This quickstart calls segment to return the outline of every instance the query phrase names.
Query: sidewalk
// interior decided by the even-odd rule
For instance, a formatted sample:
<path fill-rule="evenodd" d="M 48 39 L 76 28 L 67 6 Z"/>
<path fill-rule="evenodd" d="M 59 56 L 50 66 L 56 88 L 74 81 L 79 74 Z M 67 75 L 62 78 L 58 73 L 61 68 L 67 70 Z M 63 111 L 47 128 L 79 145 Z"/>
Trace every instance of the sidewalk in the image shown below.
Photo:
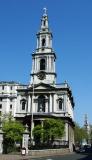
<path fill-rule="evenodd" d="M 0 160 L 33 160 L 35 157 L 35 159 L 45 157 L 59 155 L 66 155 L 70 154 L 68 155 L 73 154 L 75 153 L 62 153 L 60 154 L 55 154 L 51 155 L 53 154 L 49 155 L 45 155 L 41 156 L 43 155 L 39 156 L 41 155 L 37 156 L 33 156 L 29 155 L 28 156 L 16 155 L 9 155 L 7 154 L 3 155 L 5 154 L 1 155 L 0 156 Z"/>
<path fill-rule="evenodd" d="M 9 155 L 5 154 L 7 155 L 0 155 L 0 160 L 32 160 L 31 156 L 27 156 L 17 155 Z"/>
<path fill-rule="evenodd" d="M 57 149 L 53 150 L 47 149 L 49 150 L 42 150 L 44 151 L 41 150 L 37 151 L 39 150 L 35 150 L 28 153 L 30 154 L 25 156 L 21 155 L 21 153 L 19 154 L 15 153 L 11 154 L 1 154 L 0 156 L 0 160 L 32 160 L 33 158 L 44 157 L 58 155 L 64 155 L 71 154 L 71 152 L 70 152 L 66 149 L 65 151 L 64 149 L 62 153 L 61 150 L 55 150 Z M 54 152 L 51 152 L 52 151 Z"/>

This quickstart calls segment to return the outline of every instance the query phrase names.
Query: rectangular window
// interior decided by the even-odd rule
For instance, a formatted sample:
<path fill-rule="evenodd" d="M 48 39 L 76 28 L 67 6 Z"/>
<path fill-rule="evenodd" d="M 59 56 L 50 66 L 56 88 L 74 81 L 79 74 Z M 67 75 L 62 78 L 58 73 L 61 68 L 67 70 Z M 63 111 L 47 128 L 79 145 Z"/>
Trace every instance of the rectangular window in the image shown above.
<path fill-rule="evenodd" d="M 0 101 L 2 101 L 2 98 L 0 98 Z"/>
<path fill-rule="evenodd" d="M 12 90 L 12 86 L 10 86 L 11 91 Z"/>
<path fill-rule="evenodd" d="M 2 111 L 0 111 L 0 117 L 2 115 Z"/>
<path fill-rule="evenodd" d="M 11 97 L 10 99 L 11 103 L 13 100 Z"/>
<path fill-rule="evenodd" d="M 2 109 L 2 104 L 0 104 L 0 109 Z"/>
<path fill-rule="evenodd" d="M 4 90 L 4 84 L 2 87 L 2 90 Z"/>
<path fill-rule="evenodd" d="M 58 104 L 59 102 L 59 110 L 63 110 L 63 99 L 59 99 Z"/>
<path fill-rule="evenodd" d="M 12 103 L 10 106 L 10 109 L 12 109 Z"/>

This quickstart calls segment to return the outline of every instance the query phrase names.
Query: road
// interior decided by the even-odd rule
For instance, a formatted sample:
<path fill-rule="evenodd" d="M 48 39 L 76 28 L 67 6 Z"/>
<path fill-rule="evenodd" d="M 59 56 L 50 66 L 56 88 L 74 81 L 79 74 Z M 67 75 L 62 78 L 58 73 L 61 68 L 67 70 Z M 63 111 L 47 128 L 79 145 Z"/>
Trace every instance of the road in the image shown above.
<path fill-rule="evenodd" d="M 57 156 L 51 156 L 40 158 L 34 158 L 30 156 L 26 156 L 16 155 L 0 155 L 0 160 L 92 160 L 92 152 L 90 155 L 78 154 L 72 154 Z"/>
<path fill-rule="evenodd" d="M 50 157 L 37 158 L 33 158 L 29 160 L 92 160 L 92 153 L 91 155 L 77 154 L 71 154 L 69 155 L 56 156 Z"/>

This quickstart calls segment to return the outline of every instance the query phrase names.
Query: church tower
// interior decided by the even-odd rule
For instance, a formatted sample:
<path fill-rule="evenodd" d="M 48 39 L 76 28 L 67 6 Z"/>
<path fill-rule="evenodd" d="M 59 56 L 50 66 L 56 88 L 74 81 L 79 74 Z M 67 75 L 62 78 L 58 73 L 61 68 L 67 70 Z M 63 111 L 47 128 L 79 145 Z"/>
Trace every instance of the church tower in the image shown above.
<path fill-rule="evenodd" d="M 58 145 L 62 145 L 69 148 L 72 152 L 72 148 L 74 143 L 74 117 L 73 113 L 74 107 L 74 102 L 71 89 L 70 88 L 67 82 L 63 83 L 56 84 L 56 75 L 55 66 L 56 56 L 54 50 L 53 52 L 52 44 L 52 40 L 53 38 L 52 33 L 49 28 L 49 24 L 48 17 L 46 10 L 46 8 L 44 8 L 44 12 L 41 19 L 41 24 L 39 32 L 36 34 L 37 38 L 37 45 L 35 51 L 32 55 L 32 67 L 30 84 L 27 86 L 20 86 L 17 90 L 17 94 L 16 115 L 16 119 L 21 120 L 23 120 L 23 124 L 27 123 L 27 124 L 31 130 L 31 143 L 32 145 L 33 136 L 32 132 L 34 127 L 40 124 L 44 125 L 43 121 L 47 118 L 53 118 L 58 119 L 58 118 L 64 121 L 65 126 L 65 130 L 64 135 L 60 141 L 55 140 L 54 142 L 55 146 Z M 36 143 L 40 144 L 40 139 L 38 138 Z M 31 126 L 30 124 L 31 121 Z"/>
<path fill-rule="evenodd" d="M 55 64 L 56 57 L 55 53 L 52 48 L 52 38 L 53 38 L 52 34 L 49 29 L 48 14 L 47 16 L 46 8 L 44 8 L 44 12 L 41 20 L 41 25 L 40 30 L 37 34 L 37 44 L 35 52 L 32 55 L 32 65 L 31 78 L 31 82 L 29 83 L 33 84 L 31 83 L 37 84 L 43 82 L 41 83 L 51 84 L 56 83 L 56 79 Z"/>

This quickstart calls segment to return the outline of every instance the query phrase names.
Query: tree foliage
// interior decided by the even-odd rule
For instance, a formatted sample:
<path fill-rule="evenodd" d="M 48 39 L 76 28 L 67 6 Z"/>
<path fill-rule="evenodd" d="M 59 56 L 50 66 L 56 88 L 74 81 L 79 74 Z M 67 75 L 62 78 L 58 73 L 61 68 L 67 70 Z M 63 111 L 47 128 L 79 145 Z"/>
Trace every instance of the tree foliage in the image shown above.
<path fill-rule="evenodd" d="M 74 134 L 75 140 L 75 144 L 81 145 L 83 140 L 88 138 L 86 137 L 88 136 L 86 131 L 84 127 L 80 127 L 76 122 L 75 127 Z"/>
<path fill-rule="evenodd" d="M 5 121 L 3 124 L 3 130 L 5 134 L 5 138 L 15 142 L 16 141 L 20 141 L 22 137 L 22 134 L 24 130 L 23 126 L 20 122 L 16 121 Z"/>
<path fill-rule="evenodd" d="M 92 125 L 90 125 L 90 138 L 92 142 Z"/>
<path fill-rule="evenodd" d="M 51 137 L 56 138 L 61 138 L 63 136 L 64 132 L 64 125 L 63 121 L 59 120 L 61 119 L 56 119 L 52 118 L 54 119 L 46 119 L 44 122 L 44 128 L 46 132 L 46 135 L 51 138 Z"/>
<path fill-rule="evenodd" d="M 61 138 L 63 136 L 64 132 L 64 125 L 63 121 L 59 120 L 61 119 L 48 118 L 44 120 L 43 123 L 43 127 L 42 125 L 38 125 L 34 127 L 33 133 L 35 138 L 35 141 L 38 143 L 39 140 L 41 144 L 41 142 L 49 143 L 49 141 L 52 142 L 50 141 L 54 142 L 52 141 L 57 138 Z"/>
<path fill-rule="evenodd" d="M 22 136 L 24 129 L 23 125 L 19 122 L 11 118 L 13 117 L 10 115 L 6 116 L 8 118 L 3 119 L 2 126 L 2 127 L 4 134 L 4 144 L 5 148 L 11 148 L 11 151 L 15 146 L 15 142 L 17 142 L 21 143 L 22 137 Z"/>

